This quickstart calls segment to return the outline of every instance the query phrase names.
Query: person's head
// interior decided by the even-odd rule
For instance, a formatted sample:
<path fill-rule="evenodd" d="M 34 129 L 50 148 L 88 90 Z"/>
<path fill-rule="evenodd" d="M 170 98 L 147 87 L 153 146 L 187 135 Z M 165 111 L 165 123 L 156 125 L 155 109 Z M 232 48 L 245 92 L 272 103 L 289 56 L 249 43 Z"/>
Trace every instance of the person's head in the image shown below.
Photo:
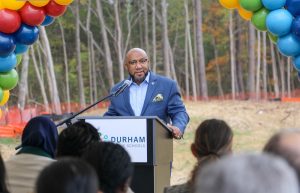
<path fill-rule="evenodd" d="M 300 130 L 298 129 L 287 129 L 289 130 L 284 130 L 273 135 L 266 144 L 263 150 L 265 152 L 282 157 L 283 158 L 296 170 L 298 177 L 299 183 L 300 181 Z"/>
<path fill-rule="evenodd" d="M 138 84 L 142 83 L 145 79 L 149 71 L 149 67 L 150 61 L 148 57 L 146 52 L 143 49 L 139 48 L 132 48 L 127 52 L 124 64 L 125 69 L 126 69 L 134 82 Z"/>
<path fill-rule="evenodd" d="M 89 123 L 83 121 L 79 121 L 64 129 L 59 135 L 57 149 L 56 157 L 71 156 L 76 157 L 80 157 L 89 146 L 92 143 L 100 141 L 100 137 L 98 132 L 96 128 L 92 125 Z"/>
<path fill-rule="evenodd" d="M 54 162 L 42 170 L 37 180 L 36 185 L 36 193 L 98 193 L 98 184 L 97 175 L 90 165 L 83 161 L 78 159 L 72 158 L 64 158 L 55 162 Z"/>
<path fill-rule="evenodd" d="M 98 175 L 99 189 L 100 190 L 106 193 L 124 193 L 128 190 L 133 172 L 133 164 L 131 163 L 131 159 L 129 155 L 125 149 L 121 145 L 108 142 L 100 142 L 92 145 L 85 153 L 82 158 L 93 166 Z"/>
<path fill-rule="evenodd" d="M 244 155 L 228 156 L 216 162 L 210 164 L 200 170 L 196 179 L 194 190 L 195 193 L 201 192 L 206 193 L 255 193 L 264 193 L 268 192 L 275 193 L 298 193 L 298 185 L 295 173 L 291 167 L 282 159 L 268 154 L 242 154 Z"/>
<path fill-rule="evenodd" d="M 6 171 L 5 167 L 1 154 L 0 155 L 0 192 L 3 193 L 9 193 L 8 188 L 7 190 L 6 179 Z"/>
<path fill-rule="evenodd" d="M 195 138 L 193 143 L 191 146 L 191 150 L 193 154 L 198 160 L 198 162 L 202 163 L 217 159 L 232 152 L 232 143 L 233 133 L 231 129 L 225 121 L 216 119 L 209 119 L 202 122 L 198 127 L 195 134 Z"/>
<path fill-rule="evenodd" d="M 57 144 L 58 134 L 57 128 L 53 121 L 46 117 L 40 116 L 31 119 L 26 125 L 23 131 L 22 136 L 21 148 L 26 147 L 32 147 L 39 148 L 46 152 L 48 154 L 53 158 L 55 153 Z"/>

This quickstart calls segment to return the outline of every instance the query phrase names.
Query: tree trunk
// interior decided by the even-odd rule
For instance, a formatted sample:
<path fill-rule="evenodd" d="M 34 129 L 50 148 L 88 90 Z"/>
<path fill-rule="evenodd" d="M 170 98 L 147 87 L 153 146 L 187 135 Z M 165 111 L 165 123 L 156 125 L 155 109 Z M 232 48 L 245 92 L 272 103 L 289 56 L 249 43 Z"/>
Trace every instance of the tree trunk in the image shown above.
<path fill-rule="evenodd" d="M 33 46 L 31 46 L 31 55 L 33 63 L 37 77 L 38 82 L 40 87 L 43 100 L 45 108 L 46 113 L 47 112 L 50 112 L 48 99 L 47 98 L 46 90 L 45 89 L 44 82 L 41 75 L 36 59 L 36 58 Z"/>
<path fill-rule="evenodd" d="M 249 45 L 248 51 L 249 55 L 249 59 L 248 74 L 248 87 L 249 97 L 250 99 L 254 99 L 255 97 L 255 60 L 255 31 L 254 27 L 250 22 L 249 25 L 249 41 L 248 39 Z"/>
<path fill-rule="evenodd" d="M 163 56 L 164 68 L 164 72 L 167 77 L 171 77 L 170 68 L 169 50 L 168 39 L 168 35 L 167 18 L 167 4 L 166 0 L 162 0 L 161 4 L 162 8 L 162 30 L 163 48 Z"/>
<path fill-rule="evenodd" d="M 257 31 L 257 61 L 256 78 L 256 100 L 260 99 L 260 74 L 261 58 L 261 32 L 259 31 Z"/>
<path fill-rule="evenodd" d="M 23 55 L 22 64 L 21 78 L 18 85 L 19 89 L 18 96 L 18 104 L 20 109 L 23 110 L 24 110 L 25 106 L 26 97 L 28 94 L 28 72 L 29 60 L 29 56 L 28 51 Z"/>
<path fill-rule="evenodd" d="M 230 12 L 230 16 L 229 20 L 230 24 L 229 24 L 230 42 L 230 47 L 231 69 L 231 89 L 232 99 L 235 100 L 236 88 L 235 90 L 236 76 L 236 71 L 235 66 L 236 66 L 235 49 L 234 41 L 233 26 L 233 15 L 231 10 Z"/>
<path fill-rule="evenodd" d="M 207 82 L 206 78 L 205 57 L 203 45 L 202 23 L 202 12 L 201 1 L 197 0 L 194 0 L 195 4 L 196 22 L 196 34 L 197 50 L 197 54 L 199 70 L 200 85 L 201 95 L 204 100 L 208 100 Z"/>
<path fill-rule="evenodd" d="M 149 52 L 149 41 L 148 36 L 149 32 L 147 31 L 149 31 L 148 26 L 149 26 L 148 19 L 148 11 L 147 0 L 143 0 L 143 4 L 144 10 L 143 8 L 144 12 L 143 10 L 144 16 L 144 38 L 146 51 Z"/>
<path fill-rule="evenodd" d="M 265 100 L 269 99 L 268 98 L 267 83 L 268 72 L 267 71 L 267 55 L 266 51 L 267 53 L 266 46 L 267 48 L 266 37 L 266 32 L 263 32 L 263 91 L 264 95 L 263 95 Z"/>
<path fill-rule="evenodd" d="M 274 46 L 272 42 L 270 42 L 271 48 L 270 46 L 271 51 L 272 65 L 272 70 L 273 76 L 274 86 L 275 98 L 279 98 L 280 94 L 278 81 L 278 75 L 276 61 L 274 50 Z"/>
<path fill-rule="evenodd" d="M 45 28 L 42 25 L 40 28 L 40 37 L 42 41 L 46 52 L 47 62 L 47 66 L 49 70 L 49 76 L 51 77 L 52 93 L 53 97 L 52 95 L 53 100 L 52 103 L 54 110 L 55 113 L 57 114 L 61 114 L 61 109 L 59 95 L 57 87 L 56 76 L 55 77 L 54 65 L 49 42 Z"/>
<path fill-rule="evenodd" d="M 291 96 L 291 62 L 290 57 L 287 57 L 287 94 L 290 99 Z"/>
<path fill-rule="evenodd" d="M 114 84 L 113 69 L 112 59 L 111 55 L 109 43 L 106 30 L 106 25 L 104 19 L 103 10 L 101 0 L 97 0 L 96 2 L 97 6 L 97 12 L 101 28 L 101 33 L 104 46 L 105 58 L 107 70 L 107 76 L 110 88 L 111 87 L 113 87 L 115 83 Z"/>
<path fill-rule="evenodd" d="M 152 51 L 153 49 L 152 61 L 153 71 L 156 72 L 157 63 L 156 62 L 156 1 L 154 0 L 152 0 Z"/>
<path fill-rule="evenodd" d="M 123 55 L 122 52 L 123 52 L 122 47 L 122 36 L 123 36 L 120 23 L 119 12 L 119 1 L 114 1 L 114 7 L 115 19 L 116 35 L 117 43 L 116 41 L 117 47 L 117 53 L 118 61 L 119 71 L 119 75 L 120 81 L 124 79 L 124 60 L 122 56 Z"/>
<path fill-rule="evenodd" d="M 222 84 L 221 76 L 218 60 L 219 56 L 218 55 L 218 51 L 216 41 L 214 35 L 212 38 L 212 41 L 214 49 L 214 53 L 215 61 L 216 61 L 215 66 L 217 77 L 218 92 L 218 96 L 222 98 L 220 99 L 224 99 L 224 94 Z"/>

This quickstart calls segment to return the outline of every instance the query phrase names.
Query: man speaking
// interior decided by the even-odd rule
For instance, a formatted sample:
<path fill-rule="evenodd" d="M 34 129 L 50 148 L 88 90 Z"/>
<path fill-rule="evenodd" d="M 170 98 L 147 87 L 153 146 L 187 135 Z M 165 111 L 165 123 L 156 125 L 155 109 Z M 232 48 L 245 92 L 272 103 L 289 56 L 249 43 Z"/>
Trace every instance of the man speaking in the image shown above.
<path fill-rule="evenodd" d="M 112 93 L 127 87 L 122 93 L 118 92 L 116 96 L 111 98 L 111 102 L 107 112 L 103 116 L 157 116 L 164 121 L 171 130 L 174 138 L 179 139 L 181 138 L 189 121 L 189 117 L 187 113 L 178 90 L 177 84 L 175 81 L 151 72 L 149 66 L 150 62 L 146 52 L 140 48 L 132 48 L 127 52 L 124 64 L 125 69 L 128 71 L 130 78 L 119 83 L 112 88 Z M 131 85 L 127 83 L 131 81 Z"/>

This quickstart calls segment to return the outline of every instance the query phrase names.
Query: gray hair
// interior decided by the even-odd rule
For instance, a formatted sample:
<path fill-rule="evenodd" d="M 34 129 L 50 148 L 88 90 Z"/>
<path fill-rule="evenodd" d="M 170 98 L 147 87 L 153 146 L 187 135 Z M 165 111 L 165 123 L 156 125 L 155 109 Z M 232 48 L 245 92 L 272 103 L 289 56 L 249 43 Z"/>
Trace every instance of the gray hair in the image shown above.
<path fill-rule="evenodd" d="M 294 170 L 281 158 L 266 154 L 243 154 L 241 155 L 229 156 L 203 168 L 197 175 L 194 187 L 194 193 L 268 193 L 266 192 L 275 193 L 298 193 L 298 182 Z"/>

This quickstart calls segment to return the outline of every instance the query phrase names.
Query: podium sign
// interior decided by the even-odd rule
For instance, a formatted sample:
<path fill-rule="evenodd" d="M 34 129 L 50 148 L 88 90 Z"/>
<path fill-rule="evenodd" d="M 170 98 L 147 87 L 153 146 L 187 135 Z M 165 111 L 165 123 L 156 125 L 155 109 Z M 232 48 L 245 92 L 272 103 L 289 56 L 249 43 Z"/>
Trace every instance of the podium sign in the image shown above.
<path fill-rule="evenodd" d="M 92 124 L 97 129 L 100 134 L 101 132 L 101 137 L 104 141 L 108 141 L 122 145 L 126 150 L 129 154 L 131 158 L 134 163 L 147 163 L 147 126 L 146 119 L 120 119 L 117 121 L 114 119 L 99 119 L 85 118 L 85 122 Z"/>
<path fill-rule="evenodd" d="M 110 141 L 121 145 L 128 151 L 134 165 L 134 173 L 131 185 L 132 190 L 136 193 L 163 193 L 164 188 L 170 185 L 171 171 L 170 164 L 173 159 L 173 144 L 172 133 L 161 120 L 156 117 L 127 117 L 123 116 L 113 117 L 79 117 L 76 119 L 80 119 L 93 125 L 102 134 L 101 138 L 105 141 Z"/>

